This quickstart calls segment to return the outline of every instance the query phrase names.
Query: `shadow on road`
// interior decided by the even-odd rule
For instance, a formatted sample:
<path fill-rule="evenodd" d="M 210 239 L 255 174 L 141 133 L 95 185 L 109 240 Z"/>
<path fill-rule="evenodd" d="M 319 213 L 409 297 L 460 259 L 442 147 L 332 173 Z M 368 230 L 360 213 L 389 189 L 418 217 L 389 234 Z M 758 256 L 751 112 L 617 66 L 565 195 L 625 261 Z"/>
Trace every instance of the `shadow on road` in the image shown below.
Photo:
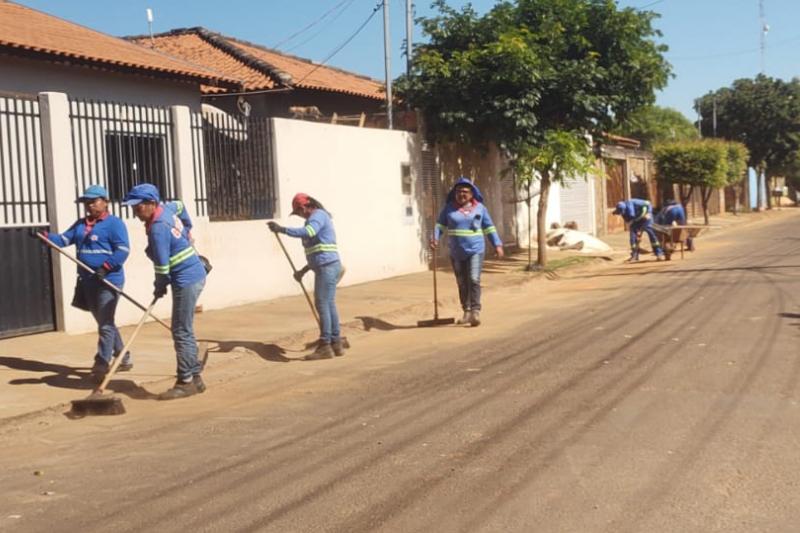
<path fill-rule="evenodd" d="M 277 362 L 288 362 L 299 359 L 295 358 L 290 358 L 285 356 L 287 350 L 279 345 L 271 343 L 265 343 L 257 341 L 235 340 L 218 340 L 204 339 L 199 342 L 205 342 L 216 345 L 208 347 L 207 354 L 216 353 L 230 353 L 238 349 L 242 349 L 254 353 L 266 361 Z"/>
<path fill-rule="evenodd" d="M 30 372 L 49 373 L 49 375 L 35 378 L 23 378 L 13 379 L 7 382 L 11 385 L 36 385 L 43 384 L 51 387 L 91 391 L 97 386 L 91 379 L 89 368 L 75 368 L 64 365 L 49 363 L 18 357 L 2 356 L 0 360 L 0 365 L 15 370 Z M 151 393 L 131 380 L 112 379 L 106 389 L 116 393 L 123 394 L 133 399 L 154 399 L 158 396 Z"/>
<path fill-rule="evenodd" d="M 367 332 L 373 329 L 381 331 L 388 331 L 402 329 L 413 329 L 417 328 L 417 325 L 396 325 L 375 317 L 363 316 L 357 316 L 356 319 L 361 320 L 364 328 Z"/>
<path fill-rule="evenodd" d="M 783 313 L 778 313 L 778 316 L 783 318 L 794 319 L 800 320 L 800 313 L 795 313 L 781 312 Z M 800 327 L 800 322 L 796 322 L 789 324 L 791 325 Z"/>

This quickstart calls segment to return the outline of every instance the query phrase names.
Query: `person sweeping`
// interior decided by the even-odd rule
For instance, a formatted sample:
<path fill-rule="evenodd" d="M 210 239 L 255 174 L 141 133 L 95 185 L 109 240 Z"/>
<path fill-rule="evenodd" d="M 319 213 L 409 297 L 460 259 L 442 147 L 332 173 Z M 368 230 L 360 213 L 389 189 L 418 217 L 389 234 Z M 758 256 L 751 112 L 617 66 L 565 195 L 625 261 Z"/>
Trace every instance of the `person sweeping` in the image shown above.
<path fill-rule="evenodd" d="M 449 238 L 449 247 L 451 260 L 458 287 L 460 301 L 464 314 L 456 323 L 469 324 L 474 327 L 480 325 L 481 297 L 480 277 L 485 254 L 485 237 L 489 237 L 498 257 L 504 257 L 503 245 L 487 209 L 483 203 L 483 198 L 478 188 L 468 179 L 461 176 L 448 194 L 446 204 L 439 214 L 430 246 L 435 250 L 443 233 L 446 232 Z"/>
<path fill-rule="evenodd" d="M 192 225 L 191 220 L 182 202 L 177 201 L 161 203 L 159 191 L 154 185 L 146 183 L 134 186 L 124 198 L 123 203 L 133 208 L 135 216 L 144 222 L 148 241 L 146 253 L 153 263 L 155 272 L 153 297 L 160 298 L 166 295 L 168 286 L 172 286 L 172 334 L 177 360 L 177 379 L 172 388 L 158 396 L 160 400 L 178 399 L 204 392 L 206 388 L 201 376 L 202 368 L 198 358 L 198 349 L 193 326 L 196 304 L 206 282 L 206 270 L 192 244 L 190 233 Z"/>
<path fill-rule="evenodd" d="M 652 204 L 648 201 L 643 199 L 633 198 L 633 199 L 618 202 L 613 213 L 621 216 L 625 222 L 629 224 L 631 255 L 627 262 L 635 262 L 639 261 L 639 247 L 640 235 L 645 232 L 648 236 L 654 253 L 658 261 L 664 260 L 665 256 L 653 229 Z"/>
<path fill-rule="evenodd" d="M 123 265 L 130 254 L 128 233 L 123 221 L 108 212 L 108 191 L 102 185 L 90 185 L 78 199 L 84 206 L 85 217 L 79 219 L 62 233 L 44 232 L 39 233 L 58 247 L 65 247 L 74 244 L 77 250 L 77 259 L 95 271 L 89 272 L 78 266 L 78 279 L 72 306 L 91 312 L 97 324 L 98 330 L 97 349 L 91 371 L 92 378 L 97 384 L 103 380 L 114 358 L 120 355 L 124 358 L 118 367 L 117 371 L 130 371 L 133 365 L 130 353 L 120 354 L 123 344 L 119 331 L 115 323 L 115 314 L 120 294 L 103 283 L 103 279 L 122 289 L 125 279 Z M 34 229 L 30 236 L 37 238 L 38 230 Z"/>
<path fill-rule="evenodd" d="M 344 355 L 344 347 L 341 336 L 338 312 L 335 301 L 336 287 L 342 268 L 336 242 L 336 237 L 331 215 L 318 200 L 304 193 L 297 193 L 292 200 L 292 214 L 306 219 L 305 225 L 300 227 L 284 227 L 273 221 L 268 222 L 269 229 L 276 233 L 283 233 L 291 237 L 301 238 L 308 264 L 294 275 L 298 282 L 310 270 L 315 273 L 314 290 L 315 306 L 319 315 L 320 331 L 320 338 L 315 351 L 306 356 L 306 360 L 328 359 Z"/>

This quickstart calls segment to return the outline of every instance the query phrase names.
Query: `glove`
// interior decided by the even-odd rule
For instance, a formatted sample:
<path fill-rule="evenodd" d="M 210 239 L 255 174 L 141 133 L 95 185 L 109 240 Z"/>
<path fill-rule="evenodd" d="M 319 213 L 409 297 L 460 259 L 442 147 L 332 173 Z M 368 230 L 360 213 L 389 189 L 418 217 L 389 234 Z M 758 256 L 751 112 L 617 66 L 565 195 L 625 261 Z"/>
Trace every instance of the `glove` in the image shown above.
<path fill-rule="evenodd" d="M 303 277 L 309 270 L 308 266 L 306 266 L 301 269 L 297 271 L 293 274 L 294 279 L 298 282 L 301 282 Z"/>
<path fill-rule="evenodd" d="M 284 228 L 280 225 L 277 223 L 273 221 L 269 221 L 267 224 L 270 230 L 271 231 L 275 233 L 283 232 Z"/>
<path fill-rule="evenodd" d="M 94 274 L 96 278 L 100 281 L 104 280 L 108 273 L 109 273 L 110 270 L 105 264 L 100 267 L 96 269 Z"/>
<path fill-rule="evenodd" d="M 154 283 L 154 290 L 153 294 L 156 299 L 161 298 L 167 294 L 167 288 L 170 282 L 169 276 L 164 274 L 157 274 Z"/>

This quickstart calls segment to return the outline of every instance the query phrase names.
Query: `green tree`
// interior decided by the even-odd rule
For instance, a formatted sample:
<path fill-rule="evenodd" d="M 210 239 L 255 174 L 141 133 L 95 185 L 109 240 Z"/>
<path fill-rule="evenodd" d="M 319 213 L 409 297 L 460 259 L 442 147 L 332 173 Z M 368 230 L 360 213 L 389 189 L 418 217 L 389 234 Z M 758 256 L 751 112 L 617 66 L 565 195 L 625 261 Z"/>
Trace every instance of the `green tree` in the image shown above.
<path fill-rule="evenodd" d="M 646 106 L 632 113 L 615 129 L 614 133 L 641 141 L 644 148 L 651 149 L 659 142 L 689 140 L 698 138 L 699 134 L 695 125 L 679 111 L 674 109 L 657 106 Z"/>
<path fill-rule="evenodd" d="M 747 175 L 749 153 L 746 147 L 742 143 L 736 142 L 726 142 L 727 156 L 726 185 L 732 187 L 734 192 L 734 214 L 739 211 L 740 198 L 739 197 L 739 187 Z"/>
<path fill-rule="evenodd" d="M 705 224 L 709 225 L 708 204 L 711 193 L 716 189 L 723 187 L 729 182 L 729 167 L 728 163 L 729 153 L 728 143 L 712 140 L 696 140 L 666 143 L 656 146 L 654 152 L 659 179 L 679 185 L 681 203 L 685 206 L 696 186 L 701 192 L 701 199 Z"/>
<path fill-rule="evenodd" d="M 429 42 L 415 48 L 411 72 L 397 81 L 399 95 L 422 113 L 429 138 L 435 142 L 456 142 L 477 149 L 494 142 L 510 156 L 518 179 L 540 181 L 540 192 L 537 234 L 539 266 L 546 265 L 546 203 L 550 185 L 574 176 L 569 163 L 589 157 L 590 147 L 583 139 L 587 133 L 597 138 L 639 107 L 653 103 L 655 91 L 666 84 L 671 69 L 662 56 L 667 47 L 654 42 L 660 34 L 651 26 L 656 14 L 628 8 L 620 9 L 614 0 L 503 0 L 482 17 L 470 5 L 456 11 L 443 0 L 433 2 L 439 14 L 419 21 Z M 555 162 L 551 167 L 537 162 L 550 158 Z M 562 152 L 566 147 L 576 150 L 572 155 Z M 535 168 L 540 172 L 521 172 Z"/>
<path fill-rule="evenodd" d="M 713 136 L 714 109 L 716 108 L 716 136 L 743 143 L 749 151 L 749 165 L 757 170 L 759 175 L 765 175 L 768 179 L 779 175 L 789 166 L 800 148 L 800 79 L 786 81 L 761 75 L 753 79 L 738 79 L 728 88 L 722 88 L 695 100 L 695 107 L 702 117 L 703 135 Z M 761 187 L 758 187 L 758 205 L 761 205 Z"/>

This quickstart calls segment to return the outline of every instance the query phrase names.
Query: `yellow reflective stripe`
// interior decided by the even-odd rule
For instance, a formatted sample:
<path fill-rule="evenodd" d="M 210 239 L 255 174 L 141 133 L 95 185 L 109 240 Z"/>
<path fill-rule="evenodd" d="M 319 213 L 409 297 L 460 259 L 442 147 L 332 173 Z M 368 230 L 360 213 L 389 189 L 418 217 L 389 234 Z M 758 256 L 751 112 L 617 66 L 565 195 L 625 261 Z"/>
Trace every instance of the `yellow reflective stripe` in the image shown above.
<path fill-rule="evenodd" d="M 451 236 L 466 237 L 480 236 L 483 232 L 480 230 L 456 229 L 449 229 L 447 233 Z"/>
<path fill-rule="evenodd" d="M 305 248 L 305 254 L 308 255 L 319 252 L 337 252 L 338 250 L 336 244 L 319 244 L 311 247 Z"/>
<path fill-rule="evenodd" d="M 182 213 L 184 209 L 184 205 L 182 201 L 175 201 L 177 215 Z"/>
<path fill-rule="evenodd" d="M 309 237 L 314 237 L 316 234 L 316 232 L 313 227 L 309 224 L 305 226 L 305 229 Z"/>
<path fill-rule="evenodd" d="M 169 263 L 170 267 L 174 266 L 180 263 L 185 260 L 189 257 L 195 254 L 195 249 L 191 247 L 185 249 L 171 257 L 170 256 Z"/>
<path fill-rule="evenodd" d="M 168 274 L 170 269 L 170 265 L 154 265 L 154 269 L 156 274 Z"/>
<path fill-rule="evenodd" d="M 448 229 L 447 228 L 445 225 L 438 223 L 436 225 L 439 229 L 444 230 Z"/>
<path fill-rule="evenodd" d="M 493 233 L 497 233 L 495 226 L 489 226 L 483 230 L 483 233 L 486 235 Z"/>

